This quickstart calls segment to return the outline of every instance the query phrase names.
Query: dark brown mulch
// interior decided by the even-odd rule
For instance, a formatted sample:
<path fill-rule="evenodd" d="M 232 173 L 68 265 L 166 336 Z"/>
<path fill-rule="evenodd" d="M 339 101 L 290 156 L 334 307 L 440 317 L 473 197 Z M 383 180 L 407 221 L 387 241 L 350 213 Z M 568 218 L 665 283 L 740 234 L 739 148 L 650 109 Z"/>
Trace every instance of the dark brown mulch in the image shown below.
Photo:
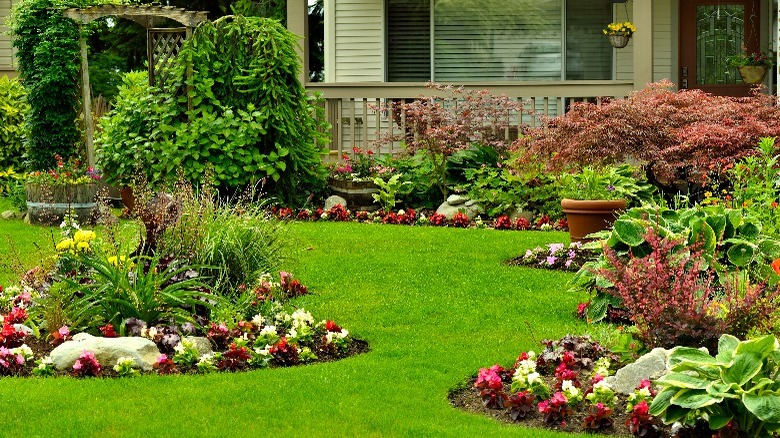
<path fill-rule="evenodd" d="M 323 362 L 331 362 L 347 358 L 353 356 L 370 352 L 370 347 L 367 341 L 353 338 L 345 352 L 323 351 L 317 352 L 318 359 L 314 361 L 305 363 L 301 363 L 297 366 L 312 365 Z M 41 358 L 49 355 L 54 348 L 49 342 L 31 336 L 25 339 L 25 343 L 33 351 L 35 358 Z M 109 366 L 102 366 L 102 377 L 110 378 L 119 377 L 118 373 L 113 370 L 113 365 Z M 29 361 L 25 366 L 21 377 L 32 376 L 32 371 L 35 367 L 34 361 Z M 200 374 L 196 368 L 184 368 L 180 369 L 180 374 Z M 70 370 L 54 371 L 54 376 L 70 376 Z M 277 368 L 285 366 L 277 365 L 272 362 L 268 368 Z M 139 370 L 143 374 L 156 374 L 156 370 L 147 372 Z M 241 371 L 247 371 L 252 368 L 246 368 Z"/>
<path fill-rule="evenodd" d="M 575 408 L 572 416 L 567 420 L 565 425 L 551 427 L 544 421 L 544 417 L 536 409 L 524 419 L 516 422 L 511 419 L 508 409 L 489 409 L 484 406 L 479 395 L 479 390 L 473 388 L 476 378 L 471 378 L 463 386 L 451 391 L 449 395 L 450 403 L 455 407 L 464 411 L 488 416 L 503 423 L 518 424 L 526 427 L 547 429 L 564 432 L 577 433 L 583 432 L 582 426 L 584 419 L 589 413 L 589 402 L 585 399 Z M 612 415 L 613 427 L 598 432 L 599 435 L 620 436 L 632 436 L 625 424 L 627 417 L 626 410 L 626 396 L 619 396 L 619 400 L 616 404 Z M 671 436 L 671 427 L 660 425 L 660 436 Z M 505 391 L 510 394 L 509 384 L 505 384 Z M 711 435 L 701 435 L 710 438 Z"/>

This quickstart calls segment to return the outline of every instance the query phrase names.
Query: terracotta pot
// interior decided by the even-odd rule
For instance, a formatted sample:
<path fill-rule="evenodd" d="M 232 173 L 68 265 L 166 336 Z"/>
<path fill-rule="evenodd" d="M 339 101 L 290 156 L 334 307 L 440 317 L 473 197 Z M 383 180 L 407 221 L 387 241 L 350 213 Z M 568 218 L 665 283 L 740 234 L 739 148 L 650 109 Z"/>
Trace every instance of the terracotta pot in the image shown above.
<path fill-rule="evenodd" d="M 346 207 L 352 210 L 372 211 L 378 209 L 378 205 L 374 203 L 372 195 L 379 192 L 378 186 L 371 181 L 361 181 L 341 180 L 329 178 L 328 185 L 333 195 L 337 195 L 342 197 L 348 202 Z"/>
<path fill-rule="evenodd" d="M 584 237 L 592 233 L 608 229 L 612 224 L 620 211 L 626 208 L 626 200 L 582 200 L 562 199 L 561 204 L 562 208 L 567 217 L 571 242 L 588 240 Z"/>
<path fill-rule="evenodd" d="M 762 83 L 767 72 L 767 66 L 739 66 L 738 69 L 743 82 L 747 84 L 755 85 L 756 84 Z"/>
<path fill-rule="evenodd" d="M 61 185 L 55 185 L 32 183 L 25 183 L 27 211 L 30 223 L 39 224 L 55 225 L 60 223 L 67 212 L 72 210 L 80 223 L 88 222 L 91 218 L 92 213 L 96 206 L 97 184 Z"/>

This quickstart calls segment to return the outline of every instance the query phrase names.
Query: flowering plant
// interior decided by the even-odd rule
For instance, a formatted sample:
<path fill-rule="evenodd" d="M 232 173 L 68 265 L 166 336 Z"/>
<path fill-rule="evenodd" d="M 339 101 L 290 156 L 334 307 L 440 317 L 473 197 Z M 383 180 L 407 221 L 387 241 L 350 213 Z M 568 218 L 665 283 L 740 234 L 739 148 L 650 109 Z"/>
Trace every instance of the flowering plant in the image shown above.
<path fill-rule="evenodd" d="M 101 365 L 95 356 L 94 352 L 85 350 L 83 352 L 75 362 L 72 368 L 72 375 L 78 377 L 91 376 L 98 377 L 102 376 L 102 369 Z"/>
<path fill-rule="evenodd" d="M 362 149 L 358 147 L 352 147 L 352 157 L 346 154 L 342 154 L 342 162 L 332 165 L 330 174 L 332 178 L 340 180 L 361 181 L 372 181 L 375 177 L 389 174 L 393 172 L 393 168 L 382 165 L 377 162 L 373 151 L 369 149 Z"/>
<path fill-rule="evenodd" d="M 603 31 L 604 35 L 623 35 L 630 36 L 636 31 L 636 27 L 629 20 L 624 22 L 617 22 L 609 23 Z"/>
<path fill-rule="evenodd" d="M 28 182 L 43 184 L 64 185 L 76 185 L 91 184 L 101 180 L 101 173 L 91 166 L 84 168 L 82 160 L 72 157 L 66 163 L 61 156 L 55 154 L 56 164 L 56 168 L 45 171 L 39 171 L 31 172 L 27 177 Z"/>
<path fill-rule="evenodd" d="M 649 197 L 647 191 L 653 190 L 645 184 L 641 183 L 634 177 L 636 169 L 628 165 L 622 165 L 618 167 L 610 166 L 603 168 L 585 167 L 579 172 L 563 174 L 557 178 L 560 188 L 560 193 L 563 198 L 578 200 L 591 200 L 644 199 Z"/>
<path fill-rule="evenodd" d="M 760 66 L 771 67 L 774 63 L 776 54 L 770 50 L 765 52 L 747 52 L 746 48 L 742 47 L 743 52 L 726 57 L 725 61 L 727 65 L 732 67 L 751 66 Z"/>
<path fill-rule="evenodd" d="M 136 364 L 134 359 L 129 357 L 119 357 L 113 369 L 114 371 L 118 373 L 120 377 L 132 377 L 140 374 L 140 372 L 135 369 Z"/>

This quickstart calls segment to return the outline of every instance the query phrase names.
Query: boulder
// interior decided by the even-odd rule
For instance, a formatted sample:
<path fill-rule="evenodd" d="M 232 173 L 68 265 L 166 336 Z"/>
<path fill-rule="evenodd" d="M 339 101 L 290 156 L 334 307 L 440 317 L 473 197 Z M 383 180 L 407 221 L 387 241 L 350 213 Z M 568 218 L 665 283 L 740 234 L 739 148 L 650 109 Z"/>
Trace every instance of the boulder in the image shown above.
<path fill-rule="evenodd" d="M 634 392 L 639 383 L 645 379 L 656 379 L 667 373 L 667 361 L 670 351 L 662 348 L 655 348 L 632 363 L 618 370 L 615 375 L 604 379 L 617 393 L 628 395 Z"/>
<path fill-rule="evenodd" d="M 205 337 L 187 336 L 182 339 L 188 341 L 193 342 L 194 346 L 197 350 L 201 356 L 207 354 L 213 353 L 212 347 L 210 342 L 208 338 Z"/>
<path fill-rule="evenodd" d="M 129 337 L 109 338 L 97 337 L 84 333 L 80 333 L 73 336 L 73 340 L 65 342 L 57 347 L 51 352 L 50 356 L 56 369 L 61 370 L 71 369 L 76 360 L 80 357 L 85 350 L 93 352 L 101 365 L 105 368 L 114 366 L 120 357 L 131 357 L 139 368 L 147 371 L 152 369 L 160 353 L 156 345 L 148 339 L 140 337 Z"/>
<path fill-rule="evenodd" d="M 509 214 L 509 217 L 513 222 L 522 217 L 526 219 L 530 222 L 533 218 L 534 216 L 533 212 L 527 211 L 522 208 L 518 207 Z"/>
<path fill-rule="evenodd" d="M 11 210 L 5 210 L 7 211 L 3 211 L 0 215 L 1 218 L 5 220 L 8 220 L 17 218 L 17 216 L 15 212 Z"/>
<path fill-rule="evenodd" d="M 447 203 L 452 206 L 460 205 L 465 203 L 470 200 L 469 199 L 468 197 L 463 195 L 454 194 L 447 197 L 446 203 Z"/>
<path fill-rule="evenodd" d="M 347 209 L 347 203 L 346 199 L 340 196 L 336 195 L 332 195 L 325 200 L 324 211 L 328 211 L 336 205 L 341 205 Z"/>
<path fill-rule="evenodd" d="M 481 211 L 481 207 L 475 203 L 468 206 L 464 203 L 457 205 L 453 205 L 447 202 L 445 202 L 438 207 L 436 213 L 444 215 L 447 219 L 452 220 L 458 212 L 463 212 L 467 216 L 469 220 L 473 220 Z"/>

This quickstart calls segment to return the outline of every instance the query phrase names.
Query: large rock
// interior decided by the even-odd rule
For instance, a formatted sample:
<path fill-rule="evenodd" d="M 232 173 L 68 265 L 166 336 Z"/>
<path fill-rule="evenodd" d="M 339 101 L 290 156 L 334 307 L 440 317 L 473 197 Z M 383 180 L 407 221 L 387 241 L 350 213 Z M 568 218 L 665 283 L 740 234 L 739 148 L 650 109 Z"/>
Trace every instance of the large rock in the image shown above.
<path fill-rule="evenodd" d="M 105 368 L 114 366 L 120 357 L 129 357 L 133 359 L 138 367 L 144 370 L 151 370 L 160 353 L 156 345 L 148 339 L 140 337 L 129 337 L 109 338 L 97 337 L 84 333 L 74 335 L 73 340 L 65 342 L 53 350 L 50 355 L 54 365 L 59 370 L 66 370 L 71 369 L 74 363 L 85 350 L 94 352 L 95 356 L 101 365 Z"/>
<path fill-rule="evenodd" d="M 347 207 L 347 203 L 346 199 L 340 196 L 336 195 L 332 195 L 325 200 L 324 211 L 328 211 L 336 205 L 341 205 L 346 208 Z"/>
<path fill-rule="evenodd" d="M 534 216 L 533 212 L 524 210 L 523 208 L 518 207 L 510 213 L 509 217 L 513 222 L 522 217 L 526 219 L 530 222 L 533 218 Z"/>
<path fill-rule="evenodd" d="M 645 379 L 656 379 L 667 373 L 667 361 L 670 351 L 662 348 L 655 348 L 632 363 L 618 370 L 615 375 L 605 378 L 605 381 L 618 393 L 627 395 L 633 393 L 640 382 Z"/>
<path fill-rule="evenodd" d="M 16 212 L 9 210 L 7 210 L 2 212 L 2 214 L 0 214 L 0 217 L 5 220 L 15 219 L 18 217 Z"/>
<path fill-rule="evenodd" d="M 446 202 L 452 206 L 455 206 L 463 204 L 470 200 L 467 196 L 466 196 L 455 194 L 448 196 Z"/>
<path fill-rule="evenodd" d="M 463 212 L 467 216 L 469 220 L 473 220 L 476 216 L 482 212 L 481 208 L 478 204 L 465 202 L 457 205 L 453 205 L 448 202 L 445 202 L 439 206 L 436 213 L 444 215 L 447 219 L 452 220 L 458 212 Z"/>
<path fill-rule="evenodd" d="M 627 395 L 631 394 L 642 380 L 647 379 L 652 380 L 657 379 L 668 373 L 671 368 L 668 361 L 670 355 L 675 349 L 656 348 L 632 363 L 618 370 L 615 375 L 604 379 L 616 392 Z M 707 347 L 701 347 L 700 350 L 709 354 Z"/>
<path fill-rule="evenodd" d="M 211 344 L 208 338 L 204 337 L 188 336 L 183 338 L 185 340 L 193 342 L 194 346 L 197 350 L 201 356 L 207 354 L 209 354 L 213 352 Z"/>

